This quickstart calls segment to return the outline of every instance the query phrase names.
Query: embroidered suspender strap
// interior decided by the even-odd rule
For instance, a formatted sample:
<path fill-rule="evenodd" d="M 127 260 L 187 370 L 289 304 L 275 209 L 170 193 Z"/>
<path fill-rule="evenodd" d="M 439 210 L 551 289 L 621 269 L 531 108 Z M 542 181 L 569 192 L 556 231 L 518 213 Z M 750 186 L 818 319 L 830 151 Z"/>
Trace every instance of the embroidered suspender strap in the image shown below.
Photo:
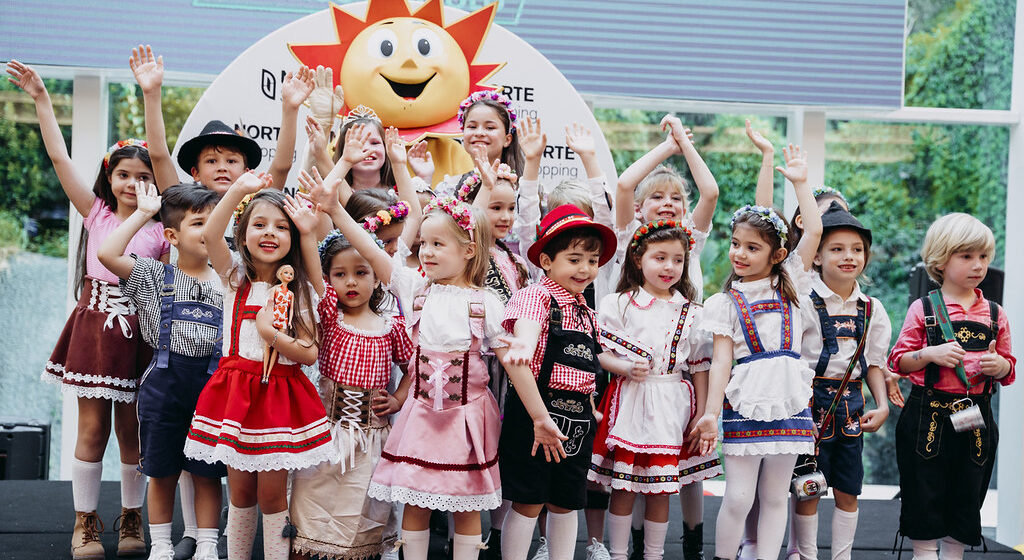
<path fill-rule="evenodd" d="M 164 264 L 164 282 L 159 296 L 160 302 L 160 324 L 158 344 L 156 351 L 156 368 L 167 368 L 169 363 L 171 325 L 173 318 L 173 308 L 175 293 L 173 267 L 169 264 Z"/>
<path fill-rule="evenodd" d="M 743 293 L 735 289 L 730 289 L 728 292 L 732 299 L 742 326 L 745 340 L 751 355 L 759 354 L 765 351 L 759 337 L 754 319 Z"/>
<path fill-rule="evenodd" d="M 833 419 L 836 410 L 849 383 L 853 371 L 858 363 L 865 347 L 872 308 L 872 303 L 870 299 L 866 302 L 862 300 L 857 302 L 858 312 L 863 312 L 865 317 L 863 330 L 860 334 L 857 347 L 851 359 L 846 372 L 830 405 L 822 419 L 815 441 L 815 447 L 819 443 L 822 435 L 827 429 Z"/>
<path fill-rule="evenodd" d="M 666 374 L 671 374 L 675 366 L 677 359 L 677 352 L 679 343 L 682 337 L 682 332 L 684 328 L 688 313 L 690 302 L 688 301 L 683 304 L 678 322 L 672 339 L 671 348 Z"/>
<path fill-rule="evenodd" d="M 792 312 L 792 304 L 778 293 L 778 300 L 756 302 L 752 304 L 748 304 L 742 292 L 731 288 L 729 292 L 744 330 L 744 337 L 751 355 L 735 360 L 740 364 L 762 359 L 766 359 L 778 356 L 787 356 L 800 359 L 800 355 L 792 350 L 793 335 Z M 766 351 L 761 343 L 754 318 L 755 313 L 780 312 L 781 316 L 780 349 L 771 351 Z"/>
<path fill-rule="evenodd" d="M 932 304 L 935 314 L 937 325 L 945 342 L 952 342 L 956 341 L 946 306 L 940 290 L 933 290 L 929 292 L 928 297 Z M 964 385 L 968 391 L 973 385 L 967 377 L 962 361 L 957 364 L 955 370 L 957 376 Z"/>

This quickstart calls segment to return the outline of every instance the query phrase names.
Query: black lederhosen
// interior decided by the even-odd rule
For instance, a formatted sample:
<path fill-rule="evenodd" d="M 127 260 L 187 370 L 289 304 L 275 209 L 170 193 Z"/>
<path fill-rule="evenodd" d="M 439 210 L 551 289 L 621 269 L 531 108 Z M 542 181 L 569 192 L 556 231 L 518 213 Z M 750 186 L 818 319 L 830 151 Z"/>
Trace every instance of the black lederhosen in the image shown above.
<path fill-rule="evenodd" d="M 898 420 L 895 437 L 900 480 L 901 499 L 900 532 L 906 537 L 917 540 L 930 540 L 949 536 L 970 546 L 981 545 L 981 525 L 980 510 L 991 479 L 998 440 L 998 430 L 991 408 L 992 382 L 986 380 L 986 391 L 969 399 L 980 407 L 985 423 L 985 428 L 956 433 L 949 419 L 952 403 L 964 398 L 964 394 L 947 393 L 933 388 L 939 379 L 939 368 L 931 364 L 926 369 L 925 386 L 914 385 Z M 960 344 L 968 351 L 983 351 L 998 334 L 998 308 L 991 304 L 991 325 L 966 320 L 952 322 L 955 333 L 966 327 L 973 336 L 957 337 Z M 928 345 L 937 345 L 945 342 L 934 328 L 928 327 Z M 925 317 L 933 315 L 925 297 Z"/>
<path fill-rule="evenodd" d="M 595 373 L 599 371 L 598 356 L 600 351 L 593 322 L 589 333 L 562 329 L 562 310 L 551 297 L 547 342 L 542 365 L 538 374 L 537 387 L 551 417 L 568 440 L 561 442 L 567 456 L 557 463 L 546 461 L 542 450 L 531 456 L 534 438 L 533 423 L 514 387 L 510 387 L 506 396 L 504 415 L 499 443 L 499 463 L 503 497 L 517 503 L 530 504 L 549 504 L 571 510 L 583 509 L 586 504 L 586 480 L 592 457 L 593 443 L 596 426 L 589 394 L 551 388 L 549 384 L 553 368 L 556 363 L 581 371 Z M 565 312 L 586 312 L 576 308 Z"/>

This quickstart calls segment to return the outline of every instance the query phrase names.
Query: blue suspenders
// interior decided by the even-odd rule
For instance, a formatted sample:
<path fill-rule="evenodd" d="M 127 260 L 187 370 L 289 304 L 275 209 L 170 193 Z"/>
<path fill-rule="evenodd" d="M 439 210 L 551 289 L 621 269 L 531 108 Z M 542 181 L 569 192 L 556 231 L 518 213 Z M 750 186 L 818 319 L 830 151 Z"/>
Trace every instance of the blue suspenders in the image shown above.
<path fill-rule="evenodd" d="M 169 365 L 171 326 L 173 321 L 184 321 L 203 324 L 216 327 L 217 333 L 214 343 L 214 349 L 208 368 L 208 373 L 212 374 L 216 369 L 222 353 L 222 347 L 220 343 L 222 336 L 222 309 L 205 303 L 194 301 L 175 301 L 174 269 L 170 264 L 165 264 L 164 282 L 160 294 L 160 305 L 161 313 L 158 346 L 155 350 L 155 360 L 157 368 L 165 368 Z"/>
<path fill-rule="evenodd" d="M 823 377 L 832 356 L 839 353 L 838 338 L 851 338 L 856 341 L 860 339 L 864 328 L 866 307 L 863 300 L 857 301 L 857 316 L 838 315 L 834 316 L 829 315 L 824 300 L 813 290 L 810 296 L 818 316 L 822 332 L 822 350 L 815 368 L 815 376 Z M 865 377 L 867 370 L 867 365 L 865 356 L 863 352 L 858 357 L 861 369 L 861 375 Z"/>

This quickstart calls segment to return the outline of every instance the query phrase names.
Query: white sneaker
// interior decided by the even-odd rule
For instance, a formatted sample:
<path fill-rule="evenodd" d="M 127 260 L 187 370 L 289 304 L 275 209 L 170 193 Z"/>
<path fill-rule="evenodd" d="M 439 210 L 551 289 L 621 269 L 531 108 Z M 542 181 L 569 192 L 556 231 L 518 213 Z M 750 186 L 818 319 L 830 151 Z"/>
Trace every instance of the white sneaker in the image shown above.
<path fill-rule="evenodd" d="M 585 558 L 588 560 L 611 560 L 610 554 L 604 544 L 595 538 L 591 538 L 590 543 L 586 548 L 587 553 Z"/>
<path fill-rule="evenodd" d="M 539 546 L 537 550 L 532 557 L 531 560 L 549 560 L 549 554 L 547 542 L 545 537 L 541 536 L 539 539 Z"/>
<path fill-rule="evenodd" d="M 193 560 L 219 560 L 218 552 L 216 543 L 203 542 L 197 545 L 196 553 L 193 557 Z"/>
<path fill-rule="evenodd" d="M 174 552 L 173 545 L 169 542 L 157 542 L 152 544 L 148 560 L 174 560 Z"/>

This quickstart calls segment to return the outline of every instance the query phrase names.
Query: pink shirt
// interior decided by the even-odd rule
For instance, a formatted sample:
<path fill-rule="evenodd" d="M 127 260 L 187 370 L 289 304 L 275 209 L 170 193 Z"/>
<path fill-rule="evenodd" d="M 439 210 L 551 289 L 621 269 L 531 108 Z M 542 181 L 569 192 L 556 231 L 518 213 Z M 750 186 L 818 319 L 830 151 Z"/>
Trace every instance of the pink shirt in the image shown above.
<path fill-rule="evenodd" d="M 895 346 L 890 353 L 888 361 L 890 370 L 902 376 L 908 376 L 914 385 L 925 386 L 925 369 L 908 372 L 900 370 L 899 363 L 904 354 L 922 349 L 927 345 L 927 336 L 924 324 L 924 312 L 921 300 L 916 300 L 911 304 Z M 986 324 L 990 322 L 989 302 L 984 297 L 981 290 L 975 289 L 977 299 L 966 311 L 961 305 L 947 298 L 945 301 L 951 321 L 971 320 Z M 1008 321 L 1005 311 L 999 306 L 998 326 L 999 330 L 996 346 L 997 353 L 1008 360 L 1011 366 L 1010 372 L 1004 377 L 995 381 L 1005 386 L 1011 384 L 1015 378 L 1015 359 L 1011 353 L 1011 341 Z M 953 368 L 939 367 L 940 378 L 935 388 L 941 391 L 963 394 L 964 387 Z M 967 351 L 964 360 L 964 369 L 969 379 L 980 373 L 980 361 L 985 352 L 977 352 Z M 974 380 L 977 384 L 971 389 L 970 394 L 978 394 L 984 391 L 984 375 Z"/>
<path fill-rule="evenodd" d="M 107 204 L 101 198 L 96 197 L 88 215 L 84 220 L 84 227 L 89 232 L 86 249 L 86 275 L 118 286 L 119 279 L 99 262 L 97 255 L 98 249 L 108 235 L 122 223 Z M 170 251 L 169 243 L 163 237 L 164 226 L 158 222 L 150 221 L 136 233 L 127 246 L 125 253 L 158 260 Z"/>

